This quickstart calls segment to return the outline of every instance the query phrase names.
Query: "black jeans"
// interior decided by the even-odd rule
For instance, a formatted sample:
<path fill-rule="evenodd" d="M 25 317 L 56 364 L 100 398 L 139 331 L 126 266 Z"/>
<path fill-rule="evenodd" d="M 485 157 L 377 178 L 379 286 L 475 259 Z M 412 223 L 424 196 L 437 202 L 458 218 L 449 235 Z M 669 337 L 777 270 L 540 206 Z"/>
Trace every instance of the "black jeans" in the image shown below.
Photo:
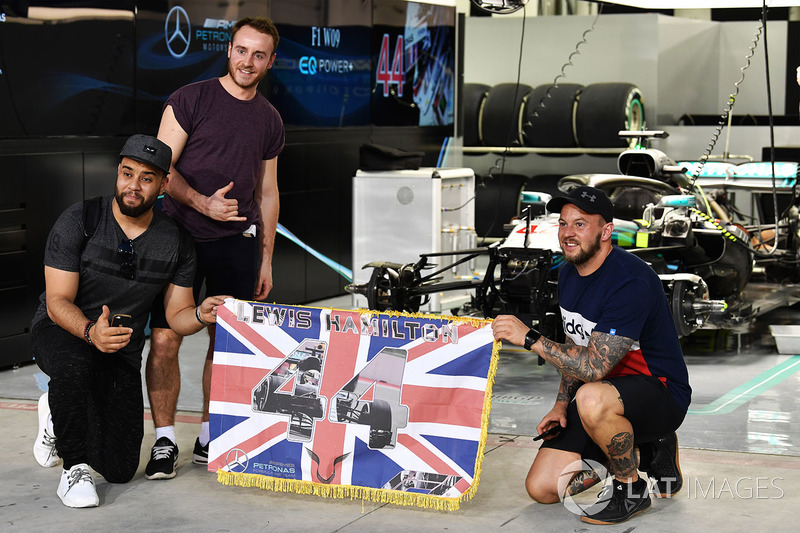
<path fill-rule="evenodd" d="M 46 317 L 33 326 L 31 333 L 36 363 L 49 378 L 49 403 L 52 415 L 57 450 L 64 462 L 65 470 L 79 463 L 86 463 L 103 476 L 108 482 L 121 483 L 130 481 L 137 471 L 144 430 L 142 385 L 140 371 L 118 355 L 104 353 L 64 330 Z"/>

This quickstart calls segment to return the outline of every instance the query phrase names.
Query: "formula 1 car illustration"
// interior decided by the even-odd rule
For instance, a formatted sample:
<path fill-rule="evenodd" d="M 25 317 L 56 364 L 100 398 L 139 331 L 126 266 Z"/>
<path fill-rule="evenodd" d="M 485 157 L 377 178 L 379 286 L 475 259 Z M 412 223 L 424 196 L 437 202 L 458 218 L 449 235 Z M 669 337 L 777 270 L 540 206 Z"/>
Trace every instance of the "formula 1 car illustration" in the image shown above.
<path fill-rule="evenodd" d="M 323 359 L 327 348 L 327 343 L 314 339 L 306 339 L 252 390 L 252 408 L 255 412 L 284 414 L 290 416 L 288 440 L 310 441 L 314 419 L 322 419 L 324 415 L 323 398 L 319 397 L 319 384 Z M 288 381 L 294 379 L 293 389 L 289 387 Z"/>
<path fill-rule="evenodd" d="M 446 495 L 447 491 L 456 485 L 462 478 L 461 476 L 441 474 L 419 471 L 405 470 L 400 472 L 389 481 L 382 488 L 390 490 L 395 490 L 409 492 L 415 492 L 440 496 Z"/>
<path fill-rule="evenodd" d="M 390 449 L 395 447 L 397 434 L 396 428 L 406 427 L 408 420 L 408 407 L 400 404 L 400 393 L 407 350 L 398 348 L 385 347 L 375 355 L 365 367 L 339 390 L 333 399 L 329 417 L 331 421 L 369 426 L 368 447 L 375 449 Z"/>
<path fill-rule="evenodd" d="M 392 415 L 390 403 L 377 399 L 371 402 L 360 402 L 358 396 L 354 391 L 357 379 L 353 378 L 335 398 L 335 417 L 338 422 L 356 423 L 370 426 L 369 439 L 369 447 L 375 449 L 385 448 L 391 444 L 392 438 Z"/>
<path fill-rule="evenodd" d="M 698 329 L 734 329 L 747 326 L 753 318 L 773 309 L 800 301 L 800 287 L 793 285 L 800 280 L 800 229 L 798 204 L 800 200 L 794 188 L 797 163 L 776 163 L 774 174 L 770 163 L 746 163 L 690 162 L 678 164 L 656 149 L 633 149 L 621 153 L 616 164 L 621 174 L 589 174 L 564 176 L 557 187 L 565 192 L 584 184 L 604 190 L 615 204 L 614 243 L 646 260 L 661 278 L 679 336 L 686 336 Z M 538 324 L 543 333 L 557 338 L 561 328 L 557 297 L 557 274 L 563 260 L 558 239 L 558 213 L 532 216 L 529 208 L 527 216 L 512 220 L 505 238 L 487 247 L 454 252 L 461 258 L 426 274 L 436 256 L 453 256 L 453 252 L 423 254 L 418 262 L 404 265 L 387 262 L 374 262 L 363 267 L 373 269 L 368 283 L 346 287 L 349 292 L 366 296 L 370 309 L 417 312 L 431 294 L 449 290 L 474 290 L 474 298 L 460 311 L 489 317 L 513 313 Z M 441 274 L 456 265 L 488 254 L 488 265 L 483 278 L 442 282 Z M 735 202 L 737 195 L 748 197 L 755 208 L 752 215 L 743 213 Z M 550 196 L 543 193 L 524 193 L 538 201 L 541 210 Z M 778 197 L 784 205 L 778 210 Z"/>

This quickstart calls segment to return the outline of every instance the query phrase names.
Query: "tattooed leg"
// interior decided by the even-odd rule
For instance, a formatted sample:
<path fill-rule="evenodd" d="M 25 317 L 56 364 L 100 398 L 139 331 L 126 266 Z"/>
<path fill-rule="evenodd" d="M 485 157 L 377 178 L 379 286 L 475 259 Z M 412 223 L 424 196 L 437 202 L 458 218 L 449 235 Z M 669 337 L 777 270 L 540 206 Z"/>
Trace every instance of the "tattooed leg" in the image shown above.
<path fill-rule="evenodd" d="M 606 447 L 606 453 L 609 459 L 609 467 L 616 477 L 623 478 L 628 478 L 633 477 L 636 473 L 638 461 L 633 444 L 633 435 L 629 432 L 620 432 L 615 435 Z"/>
<path fill-rule="evenodd" d="M 590 471 L 581 471 L 576 474 L 567 486 L 566 490 L 566 494 L 572 496 L 576 495 L 603 481 L 594 469 Z"/>
<path fill-rule="evenodd" d="M 576 400 L 579 414 L 584 427 L 591 438 L 597 444 L 607 457 L 609 470 L 618 480 L 629 482 L 638 480 L 638 451 L 634 446 L 634 440 L 633 429 L 630 423 L 624 416 L 624 409 L 618 390 L 609 382 L 595 382 L 583 385 L 576 394 Z"/>

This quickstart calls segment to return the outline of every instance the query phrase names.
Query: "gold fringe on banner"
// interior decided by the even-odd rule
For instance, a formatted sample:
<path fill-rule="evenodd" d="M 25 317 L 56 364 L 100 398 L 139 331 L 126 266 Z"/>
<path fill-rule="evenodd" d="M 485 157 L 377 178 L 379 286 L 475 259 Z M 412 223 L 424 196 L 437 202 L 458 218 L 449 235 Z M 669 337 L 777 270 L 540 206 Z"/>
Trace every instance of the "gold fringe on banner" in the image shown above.
<path fill-rule="evenodd" d="M 358 499 L 381 503 L 388 503 L 405 506 L 413 506 L 441 511 L 450 511 L 459 510 L 461 500 L 468 499 L 467 495 L 475 492 L 471 489 L 459 498 L 448 498 L 424 494 L 356 486 L 348 485 L 330 485 L 301 480 L 293 480 L 270 477 L 256 474 L 236 473 L 218 470 L 218 481 L 223 484 L 244 487 L 253 487 L 280 492 L 291 492 L 327 498 L 349 499 L 354 500 Z"/>
<path fill-rule="evenodd" d="M 478 488 L 488 433 L 488 427 L 492 398 L 492 390 L 495 380 L 501 342 L 495 341 L 493 345 L 481 420 L 481 433 L 475 465 L 475 474 L 469 489 L 456 499 L 426 494 L 358 486 L 325 484 L 310 481 L 278 478 L 258 474 L 240 473 L 218 470 L 217 475 L 219 483 L 230 486 L 252 487 L 279 492 L 290 492 L 327 498 L 346 499 L 368 501 L 405 506 L 412 506 L 440 511 L 454 511 L 460 509 L 461 502 L 472 500 Z M 479 329 L 493 322 L 489 319 L 391 311 L 347 310 L 328 308 L 320 308 L 349 313 L 354 312 L 413 318 L 422 318 L 469 324 Z"/>

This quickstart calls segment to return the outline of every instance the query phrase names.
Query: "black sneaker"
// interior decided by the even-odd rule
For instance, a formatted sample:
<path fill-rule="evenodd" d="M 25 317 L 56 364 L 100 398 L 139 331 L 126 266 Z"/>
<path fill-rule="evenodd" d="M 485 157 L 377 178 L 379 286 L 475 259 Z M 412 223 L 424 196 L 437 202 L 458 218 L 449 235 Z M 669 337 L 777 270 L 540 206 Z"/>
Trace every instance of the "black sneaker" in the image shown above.
<path fill-rule="evenodd" d="M 175 477 L 178 457 L 178 447 L 168 437 L 161 437 L 156 442 L 151 451 L 151 458 L 146 467 L 145 474 L 145 478 L 149 480 L 160 479 L 170 479 Z"/>
<path fill-rule="evenodd" d="M 653 494 L 662 498 L 670 497 L 678 493 L 682 489 L 683 480 L 679 462 L 679 449 L 677 435 L 674 433 L 655 442 L 643 444 L 649 448 L 650 463 L 639 467 L 654 481 Z"/>
<path fill-rule="evenodd" d="M 585 514 L 580 517 L 581 521 L 593 524 L 608 525 L 624 522 L 635 515 L 648 509 L 651 505 L 648 486 L 644 479 L 640 479 L 633 483 L 625 483 L 613 479 L 610 488 L 610 498 L 607 489 L 600 493 L 598 501 L 593 507 L 599 507 L 598 511 L 584 510 Z"/>
<path fill-rule="evenodd" d="M 208 453 L 209 447 L 208 443 L 204 446 L 200 446 L 199 438 L 197 438 L 194 445 L 193 456 L 193 463 L 197 464 L 206 465 L 208 464 Z"/>

